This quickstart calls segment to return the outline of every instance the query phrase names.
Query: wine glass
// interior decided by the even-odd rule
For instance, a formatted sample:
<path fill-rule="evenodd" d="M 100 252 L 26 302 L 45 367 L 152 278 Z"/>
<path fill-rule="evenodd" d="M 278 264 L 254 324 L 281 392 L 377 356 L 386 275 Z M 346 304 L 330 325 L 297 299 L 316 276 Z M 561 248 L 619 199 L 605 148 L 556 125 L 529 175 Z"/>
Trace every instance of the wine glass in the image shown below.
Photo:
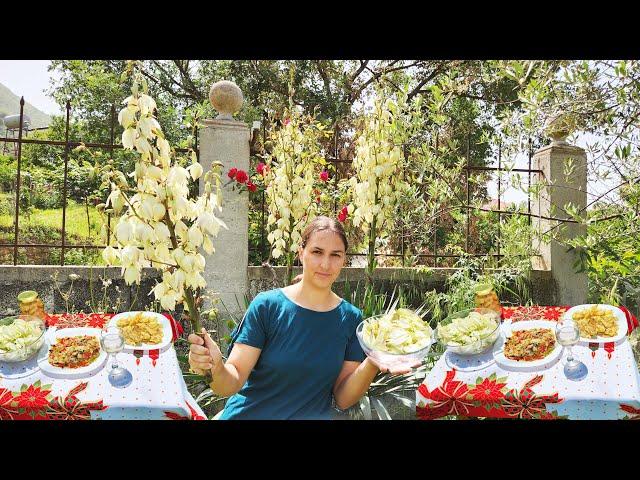
<path fill-rule="evenodd" d="M 580 330 L 578 325 L 573 319 L 565 318 L 558 321 L 555 330 L 557 342 L 568 350 L 567 362 L 564 368 L 564 373 L 568 379 L 578 381 L 586 377 L 588 370 L 585 364 L 573 357 L 572 346 L 578 344 L 580 337 Z"/>
<path fill-rule="evenodd" d="M 118 366 L 116 356 L 118 352 L 121 352 L 124 348 L 124 338 L 120 329 L 116 327 L 109 327 L 101 336 L 101 343 L 102 347 L 112 358 L 111 370 L 109 373 L 108 378 L 111 385 L 118 388 L 123 388 L 128 386 L 132 381 L 132 375 L 126 368 Z"/>

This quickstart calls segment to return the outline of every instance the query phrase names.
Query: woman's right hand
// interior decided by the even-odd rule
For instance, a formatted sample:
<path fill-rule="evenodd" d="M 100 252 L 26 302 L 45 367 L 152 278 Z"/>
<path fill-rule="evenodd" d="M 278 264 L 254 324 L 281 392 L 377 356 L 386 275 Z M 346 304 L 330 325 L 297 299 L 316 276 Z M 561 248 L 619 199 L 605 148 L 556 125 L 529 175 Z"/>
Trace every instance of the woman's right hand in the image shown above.
<path fill-rule="evenodd" d="M 188 358 L 191 369 L 197 373 L 201 374 L 207 370 L 214 371 L 222 362 L 222 355 L 218 346 L 211 338 L 204 328 L 201 329 L 204 336 L 204 341 L 202 336 L 193 333 L 188 336 L 188 340 L 190 344 L 189 356 Z"/>

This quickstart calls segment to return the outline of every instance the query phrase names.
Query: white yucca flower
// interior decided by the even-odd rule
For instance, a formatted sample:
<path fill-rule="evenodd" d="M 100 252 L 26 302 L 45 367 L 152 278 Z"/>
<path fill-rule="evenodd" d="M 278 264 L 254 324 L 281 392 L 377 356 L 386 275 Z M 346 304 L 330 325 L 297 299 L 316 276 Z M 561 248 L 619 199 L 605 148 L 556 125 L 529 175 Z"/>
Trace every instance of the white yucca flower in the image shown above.
<path fill-rule="evenodd" d="M 115 244 L 107 246 L 101 254 L 105 262 L 110 265 L 120 262 L 126 284 L 140 283 L 142 269 L 149 266 L 162 270 L 162 279 L 151 292 L 166 310 L 173 310 L 177 304 L 185 301 L 193 303 L 195 289 L 207 287 L 204 279 L 205 259 L 198 251 L 202 248 L 208 255 L 214 251 L 213 240 L 226 225 L 213 214 L 214 210 L 221 211 L 222 198 L 219 163 L 205 174 L 194 153 L 190 167 L 185 168 L 173 161 L 171 148 L 154 116 L 156 102 L 147 94 L 145 82 L 138 77 L 134 83 L 132 94 L 124 100 L 125 107 L 119 112 L 118 121 L 123 128 L 122 139 L 123 147 L 138 154 L 134 172 L 130 175 L 136 183 L 132 190 L 126 188 L 127 175 L 111 168 L 112 190 L 105 205 L 112 205 L 116 213 L 127 207 L 115 227 Z M 199 180 L 204 174 L 204 193 L 195 200 L 189 200 L 189 182 Z M 142 83 L 144 92 L 138 92 Z"/>

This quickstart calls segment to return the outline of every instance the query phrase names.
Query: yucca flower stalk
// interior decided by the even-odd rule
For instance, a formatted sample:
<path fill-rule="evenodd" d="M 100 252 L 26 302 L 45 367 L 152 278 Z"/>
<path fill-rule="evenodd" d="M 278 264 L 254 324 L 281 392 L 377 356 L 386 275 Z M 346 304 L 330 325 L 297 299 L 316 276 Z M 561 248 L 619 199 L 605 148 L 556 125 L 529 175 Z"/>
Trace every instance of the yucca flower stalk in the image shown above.
<path fill-rule="evenodd" d="M 125 107 L 119 112 L 118 121 L 125 131 L 121 134 L 123 147 L 138 154 L 133 172 L 128 175 L 136 183 L 130 187 L 126 175 L 109 164 L 103 169 L 103 181 L 112 189 L 105 206 L 106 211 L 121 215 L 114 229 L 115 244 L 107 246 L 101 254 L 108 265 L 120 264 L 126 284 L 140 283 L 142 267 L 152 267 L 162 271 L 162 280 L 151 290 L 163 309 L 174 310 L 177 304 L 184 303 L 194 332 L 201 333 L 201 323 L 195 294 L 207 285 L 202 275 L 206 261 L 199 249 L 209 254 L 214 252 L 213 241 L 221 228 L 227 228 L 225 224 L 215 213 L 222 211 L 221 164 L 217 163 L 204 176 L 203 193 L 196 198 L 189 198 L 189 181 L 197 181 L 204 173 L 194 151 L 190 151 L 187 158 L 178 158 L 165 138 L 155 115 L 156 103 L 148 94 L 147 83 L 132 63 L 130 70 L 133 75 L 132 94 L 124 100 Z"/>
<path fill-rule="evenodd" d="M 295 109 L 285 112 L 283 125 L 269 136 L 273 147 L 272 152 L 266 159 L 266 168 L 262 170 L 268 211 L 267 227 L 270 231 L 267 238 L 272 247 L 271 256 L 275 259 L 285 255 L 287 266 L 287 282 L 291 284 L 293 262 L 301 241 L 301 234 L 308 223 L 317 215 L 318 209 L 315 191 L 321 180 L 323 158 L 319 139 L 328 134 L 321 124 L 300 114 Z"/>
<path fill-rule="evenodd" d="M 373 112 L 365 116 L 363 126 L 356 139 L 356 150 L 353 162 L 354 175 L 349 181 L 352 192 L 352 201 L 347 210 L 352 217 L 353 226 L 362 229 L 368 239 L 367 276 L 369 282 L 376 267 L 375 247 L 376 241 L 388 235 L 389 229 L 393 226 L 395 206 L 408 187 L 403 177 L 405 162 L 403 146 L 407 136 L 407 129 L 402 119 L 402 111 L 407 101 L 401 92 L 396 99 L 386 98 L 378 91 L 373 108 Z"/>

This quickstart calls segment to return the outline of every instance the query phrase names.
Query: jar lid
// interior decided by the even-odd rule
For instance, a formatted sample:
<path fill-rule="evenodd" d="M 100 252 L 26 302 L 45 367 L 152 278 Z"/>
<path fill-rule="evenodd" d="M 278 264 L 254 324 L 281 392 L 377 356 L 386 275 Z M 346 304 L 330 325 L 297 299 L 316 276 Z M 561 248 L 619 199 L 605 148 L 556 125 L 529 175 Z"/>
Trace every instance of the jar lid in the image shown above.
<path fill-rule="evenodd" d="M 35 291 L 22 291 L 18 296 L 18 301 L 22 303 L 25 302 L 31 302 L 35 301 L 38 297 L 38 293 Z"/>
<path fill-rule="evenodd" d="M 486 295 L 490 294 L 493 290 L 493 286 L 491 284 L 485 283 L 483 284 L 479 284 L 474 287 L 474 292 L 479 295 Z"/>

